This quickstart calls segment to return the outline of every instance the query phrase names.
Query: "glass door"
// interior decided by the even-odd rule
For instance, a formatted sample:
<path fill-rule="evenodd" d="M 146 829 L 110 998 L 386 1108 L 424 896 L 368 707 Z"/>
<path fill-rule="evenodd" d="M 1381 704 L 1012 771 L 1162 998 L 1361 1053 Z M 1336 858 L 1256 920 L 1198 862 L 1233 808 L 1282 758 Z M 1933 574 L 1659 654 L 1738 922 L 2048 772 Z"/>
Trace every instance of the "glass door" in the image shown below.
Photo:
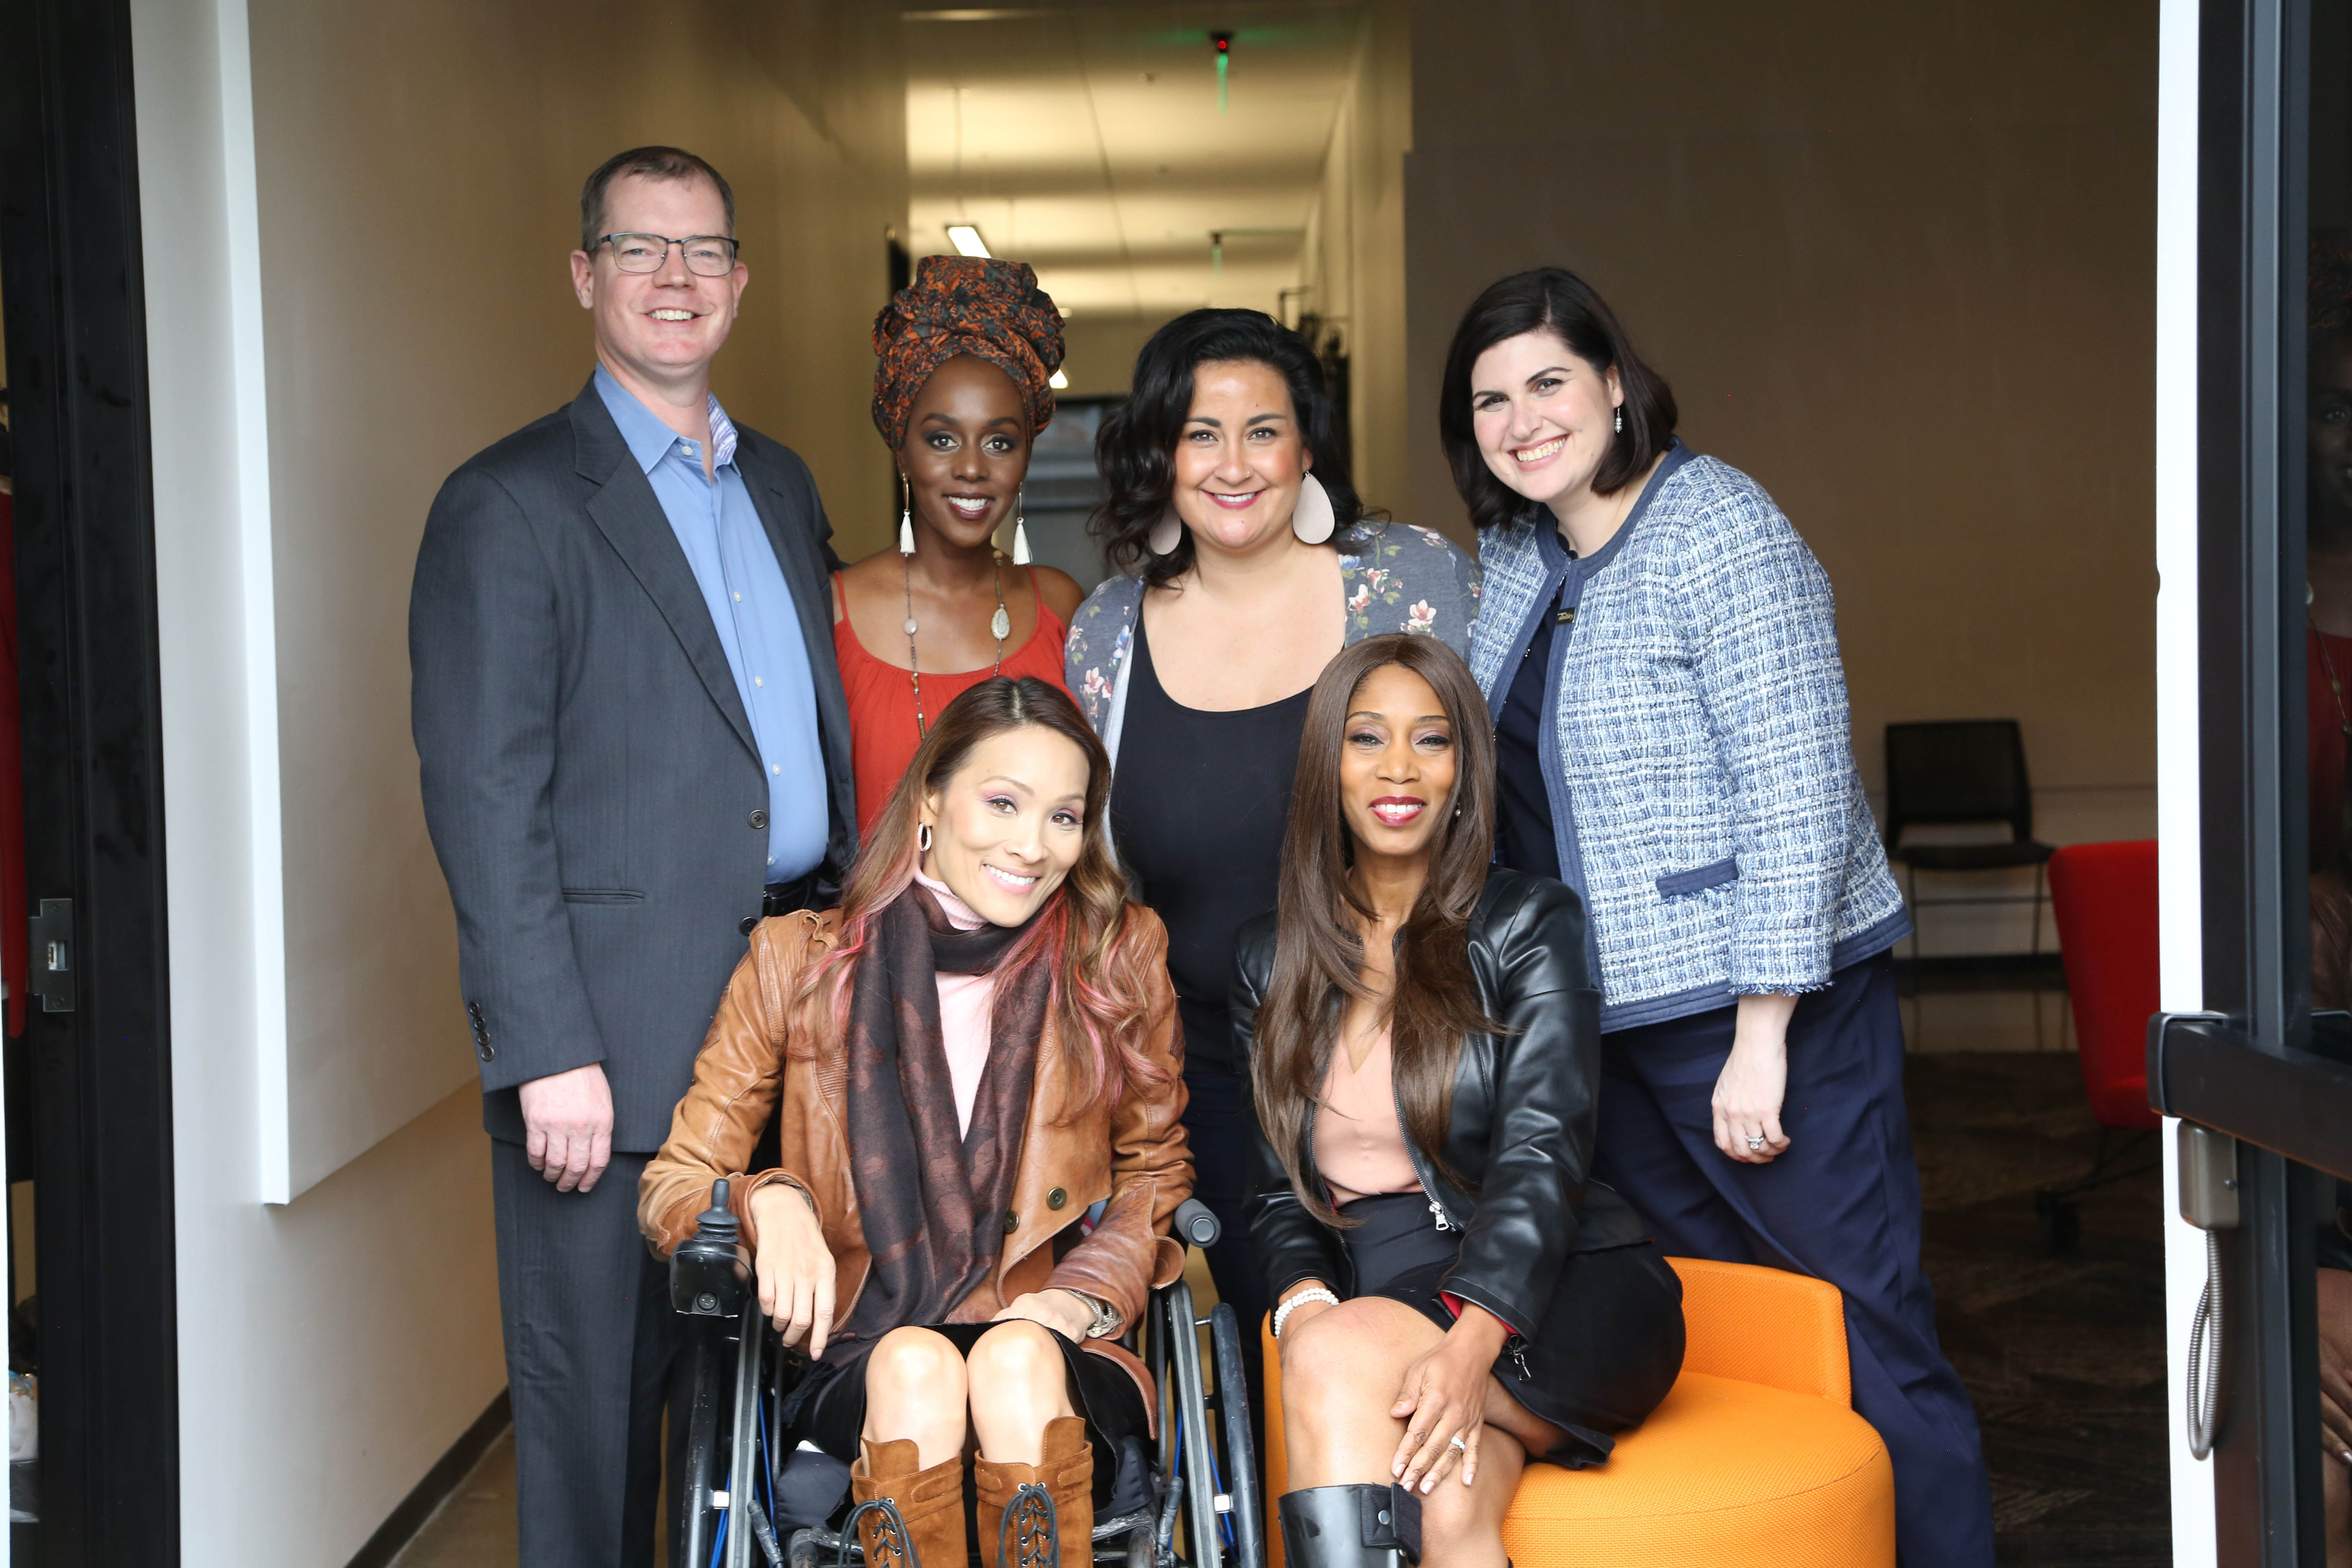
<path fill-rule="evenodd" d="M 2182 1122 L 2179 1165 L 2182 1216 L 2208 1231 L 2210 1267 L 2191 1364 L 2189 1444 L 2213 1465 L 2217 1561 L 2253 1568 L 2352 1567 L 2352 0 L 2210 0 L 2198 9 L 2197 607 L 2204 1014 L 2163 1018 L 2150 1035 L 2150 1097 Z"/>

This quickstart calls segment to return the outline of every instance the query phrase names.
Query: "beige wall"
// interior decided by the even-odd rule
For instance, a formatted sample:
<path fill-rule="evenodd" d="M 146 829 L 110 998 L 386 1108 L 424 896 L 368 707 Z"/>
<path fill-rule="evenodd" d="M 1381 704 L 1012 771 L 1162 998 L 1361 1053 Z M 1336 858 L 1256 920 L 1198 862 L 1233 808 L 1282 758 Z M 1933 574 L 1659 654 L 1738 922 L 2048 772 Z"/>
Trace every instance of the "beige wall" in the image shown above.
<path fill-rule="evenodd" d="M 1136 357 L 1150 336 L 1172 317 L 1169 315 L 1099 315 L 1088 313 L 1066 320 L 1064 323 L 1066 359 L 1063 366 L 1070 384 L 1065 396 L 1118 396 L 1129 393 Z"/>
<path fill-rule="evenodd" d="M 1688 442 L 1755 475 L 1792 518 L 1833 577 L 1863 773 L 1877 791 L 1888 721 L 2014 715 L 2021 720 L 2048 837 L 2152 834 L 2154 763 L 2153 382 L 2156 11 L 2120 0 L 2054 7 L 1997 0 L 1892 6 L 1855 0 L 1627 5 L 1613 0 L 1492 0 L 1473 7 L 1415 0 L 1412 148 L 1407 161 L 1411 493 L 1415 521 L 1462 518 L 1434 437 L 1436 388 L 1451 329 L 1477 289 L 1507 272 L 1549 262 L 1578 269 L 1601 290 L 1678 393 Z"/>
<path fill-rule="evenodd" d="M 253 0 L 250 13 L 262 249 L 283 795 L 292 1191 L 299 1191 L 474 1076 L 454 984 L 452 921 L 421 817 L 407 720 L 406 586 L 426 508 L 444 476 L 473 451 L 573 397 L 593 365 L 588 324 L 567 279 L 582 177 L 608 153 L 641 142 L 675 142 L 709 158 L 734 184 L 751 283 L 741 321 L 719 363 L 718 392 L 734 417 L 793 445 L 811 462 L 850 556 L 881 539 L 888 464 L 870 429 L 868 322 L 887 294 L 886 226 L 904 221 L 903 130 L 894 16 L 877 8 L 845 4 L 468 4 L 462 0 Z"/>
<path fill-rule="evenodd" d="M 1422 522 L 1409 490 L 1403 160 L 1412 140 L 1412 18 L 1407 0 L 1379 0 L 1367 9 L 1362 36 L 1335 121 L 1318 200 L 1310 216 L 1302 259 L 1303 307 L 1337 324 L 1349 347 L 1351 382 L 1349 409 L 1356 484 L 1368 507 L 1387 509 L 1404 521 Z"/>
<path fill-rule="evenodd" d="M 719 388 L 734 415 L 801 449 L 838 515 L 878 519 L 887 472 L 867 424 L 867 324 L 886 288 L 883 228 L 904 213 L 895 11 L 844 0 L 658 0 L 626 7 L 605 0 L 133 0 L 153 432 L 171 931 L 184 1559 L 192 1564 L 343 1564 L 503 1385 L 484 1137 L 457 991 L 449 908 L 422 827 L 408 722 L 404 609 L 425 509 L 445 473 L 474 450 L 573 396 L 592 364 L 587 326 L 564 281 L 581 177 L 603 156 L 635 141 L 674 140 L 706 153 L 735 180 L 753 286 Z M 291 1155 L 290 1202 L 270 1205 L 271 1159 Z M 288 1068 L 289 1102 L 272 1107 L 268 1084 Z M 292 1048 L 273 1040 L 275 984 Z"/>

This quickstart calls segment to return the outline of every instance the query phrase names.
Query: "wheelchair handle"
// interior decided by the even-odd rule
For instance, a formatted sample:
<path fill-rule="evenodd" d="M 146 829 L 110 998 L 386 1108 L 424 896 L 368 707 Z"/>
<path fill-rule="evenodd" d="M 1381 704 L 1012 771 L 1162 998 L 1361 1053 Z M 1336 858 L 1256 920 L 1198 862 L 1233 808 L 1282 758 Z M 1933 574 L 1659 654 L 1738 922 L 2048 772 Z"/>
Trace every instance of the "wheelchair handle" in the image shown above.
<path fill-rule="evenodd" d="M 1188 1198 L 1176 1210 L 1173 1219 L 1173 1231 L 1181 1239 L 1205 1249 L 1215 1245 L 1222 1236 L 1222 1225 L 1215 1214 L 1197 1198 Z"/>

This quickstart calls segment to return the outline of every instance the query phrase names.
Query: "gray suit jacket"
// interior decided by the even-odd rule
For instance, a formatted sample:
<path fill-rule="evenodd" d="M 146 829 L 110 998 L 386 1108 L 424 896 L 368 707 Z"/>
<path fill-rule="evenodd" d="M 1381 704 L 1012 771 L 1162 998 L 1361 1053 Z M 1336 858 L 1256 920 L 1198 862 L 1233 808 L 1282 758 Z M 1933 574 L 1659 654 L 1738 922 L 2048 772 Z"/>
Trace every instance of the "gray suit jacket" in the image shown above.
<path fill-rule="evenodd" d="M 428 826 L 457 910 L 461 973 L 492 1136 L 522 1140 L 516 1085 L 592 1062 L 603 1062 L 614 1093 L 615 1151 L 657 1150 L 727 979 L 746 948 L 740 921 L 759 912 L 765 868 L 767 784 L 753 734 L 702 594 L 656 496 L 592 383 L 573 403 L 480 453 L 451 475 L 433 504 L 421 546 L 410 610 L 413 718 Z M 830 531 L 808 468 L 790 449 L 740 426 L 737 460 L 797 604 L 815 686 L 826 777 L 805 782 L 829 792 L 831 874 L 844 876 L 856 850 L 849 722 L 833 647 L 824 544 Z"/>

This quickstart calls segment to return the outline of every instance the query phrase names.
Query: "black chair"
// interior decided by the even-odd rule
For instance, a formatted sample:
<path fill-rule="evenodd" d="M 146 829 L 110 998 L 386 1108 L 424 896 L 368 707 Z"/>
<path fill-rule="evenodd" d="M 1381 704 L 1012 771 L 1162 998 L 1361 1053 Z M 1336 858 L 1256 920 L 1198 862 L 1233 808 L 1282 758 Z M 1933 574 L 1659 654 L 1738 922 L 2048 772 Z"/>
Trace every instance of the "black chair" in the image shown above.
<path fill-rule="evenodd" d="M 1914 910 L 1913 956 L 1918 958 L 1916 872 L 1981 872 L 2035 868 L 2032 952 L 2038 959 L 2047 864 L 2055 847 L 2033 838 L 2032 796 L 2020 727 L 2014 720 L 1980 721 L 1889 723 L 1885 730 L 1888 804 L 1885 830 L 1890 857 L 1906 867 L 1908 897 Z M 2009 843 L 1904 846 L 1904 832 L 1916 826 L 2007 823 L 2011 832 Z"/>

